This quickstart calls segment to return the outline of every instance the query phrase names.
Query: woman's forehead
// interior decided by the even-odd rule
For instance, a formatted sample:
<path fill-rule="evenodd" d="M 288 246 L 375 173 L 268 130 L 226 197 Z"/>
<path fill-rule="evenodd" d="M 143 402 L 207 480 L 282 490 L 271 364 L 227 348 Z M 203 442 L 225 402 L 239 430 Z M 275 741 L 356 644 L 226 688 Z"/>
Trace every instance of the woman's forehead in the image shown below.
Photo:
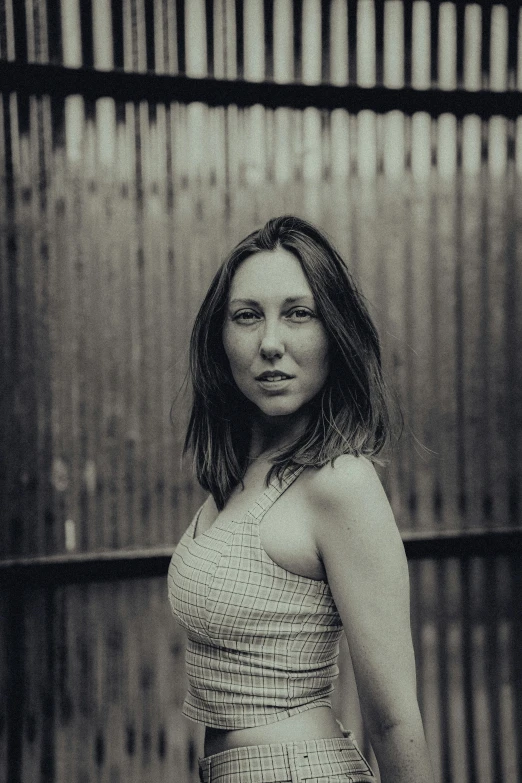
<path fill-rule="evenodd" d="M 313 299 L 313 294 L 299 261 L 292 253 L 281 248 L 271 251 L 261 251 L 250 256 L 241 263 L 233 276 L 229 293 L 229 300 L 237 299 L 256 299 L 260 297 L 271 299 L 276 298 L 280 300 L 304 298 L 308 297 Z"/>

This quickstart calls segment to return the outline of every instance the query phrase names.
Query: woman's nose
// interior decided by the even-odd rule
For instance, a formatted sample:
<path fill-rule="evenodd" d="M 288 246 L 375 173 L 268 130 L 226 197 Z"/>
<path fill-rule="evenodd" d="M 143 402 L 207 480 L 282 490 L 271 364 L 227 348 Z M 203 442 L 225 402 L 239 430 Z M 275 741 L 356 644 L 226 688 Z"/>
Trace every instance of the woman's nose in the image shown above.
<path fill-rule="evenodd" d="M 285 347 L 280 332 L 276 324 L 267 324 L 266 322 L 260 345 L 260 353 L 265 358 L 272 358 L 284 355 Z"/>

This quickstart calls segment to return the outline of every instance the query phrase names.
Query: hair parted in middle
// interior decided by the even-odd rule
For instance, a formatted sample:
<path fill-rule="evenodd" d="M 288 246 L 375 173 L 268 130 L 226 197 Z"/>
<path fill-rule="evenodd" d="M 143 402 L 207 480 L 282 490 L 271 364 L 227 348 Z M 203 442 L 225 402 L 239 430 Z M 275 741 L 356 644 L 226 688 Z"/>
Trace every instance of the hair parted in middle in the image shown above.
<path fill-rule="evenodd" d="M 193 391 L 193 402 L 183 451 L 192 450 L 196 475 L 201 486 L 212 495 L 219 510 L 223 508 L 234 487 L 241 482 L 249 464 L 250 424 L 254 405 L 237 389 L 223 345 L 222 333 L 232 278 L 241 263 L 258 252 L 282 248 L 293 254 L 299 262 L 313 294 L 318 313 L 328 337 L 330 370 L 322 390 L 307 404 L 310 414 L 306 428 L 296 441 L 275 456 L 266 480 L 268 484 L 274 474 L 280 479 L 287 469 L 301 465 L 319 467 L 343 454 L 363 455 L 375 461 L 390 438 L 392 427 L 391 407 L 394 403 L 383 377 L 379 338 L 363 298 L 342 258 L 324 234 L 305 220 L 290 215 L 272 219 L 237 244 L 216 273 L 196 317 L 190 341 L 190 369 Z"/>

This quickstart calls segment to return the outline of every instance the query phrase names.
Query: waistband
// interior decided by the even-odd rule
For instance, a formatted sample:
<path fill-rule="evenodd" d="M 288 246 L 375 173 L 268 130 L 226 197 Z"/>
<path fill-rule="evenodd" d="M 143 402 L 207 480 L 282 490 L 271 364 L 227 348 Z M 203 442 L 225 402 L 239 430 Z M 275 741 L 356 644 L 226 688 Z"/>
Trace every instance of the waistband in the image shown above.
<path fill-rule="evenodd" d="M 199 771 L 201 783 L 228 783 L 232 781 L 251 783 L 303 783 L 313 778 L 341 775 L 353 783 L 374 783 L 375 779 L 368 763 L 361 753 L 351 731 L 345 731 L 343 737 L 324 738 L 283 743 L 237 747 L 199 759 Z"/>

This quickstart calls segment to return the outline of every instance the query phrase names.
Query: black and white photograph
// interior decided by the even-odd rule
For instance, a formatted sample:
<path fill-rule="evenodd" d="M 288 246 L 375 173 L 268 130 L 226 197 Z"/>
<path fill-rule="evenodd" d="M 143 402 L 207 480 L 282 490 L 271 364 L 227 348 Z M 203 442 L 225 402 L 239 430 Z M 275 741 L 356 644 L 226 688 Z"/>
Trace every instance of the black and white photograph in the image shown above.
<path fill-rule="evenodd" d="M 522 783 L 522 0 L 0 0 L 0 783 Z"/>

